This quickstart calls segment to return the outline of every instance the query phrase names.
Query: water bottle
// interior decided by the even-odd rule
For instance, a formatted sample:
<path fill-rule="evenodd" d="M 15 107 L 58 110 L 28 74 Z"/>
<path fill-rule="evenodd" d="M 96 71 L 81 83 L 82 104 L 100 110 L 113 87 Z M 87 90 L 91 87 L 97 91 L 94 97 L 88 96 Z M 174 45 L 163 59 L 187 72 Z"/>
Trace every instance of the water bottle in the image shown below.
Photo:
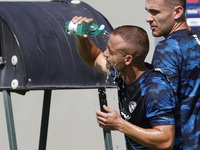
<path fill-rule="evenodd" d="M 96 24 L 92 22 L 87 23 L 85 22 L 81 23 L 83 24 L 77 24 L 77 23 L 75 24 L 71 21 L 66 21 L 65 24 L 65 31 L 67 34 L 74 35 L 83 35 L 85 34 L 89 36 L 95 36 L 101 33 L 104 33 L 105 32 L 104 28 L 105 30 L 105 26 L 103 25 L 99 26 Z"/>

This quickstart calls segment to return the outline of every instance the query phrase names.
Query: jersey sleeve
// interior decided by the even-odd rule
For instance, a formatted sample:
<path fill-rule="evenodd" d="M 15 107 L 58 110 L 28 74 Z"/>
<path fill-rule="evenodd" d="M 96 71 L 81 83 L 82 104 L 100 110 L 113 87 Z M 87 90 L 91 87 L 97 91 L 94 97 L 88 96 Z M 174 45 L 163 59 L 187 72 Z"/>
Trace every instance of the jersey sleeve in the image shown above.
<path fill-rule="evenodd" d="M 146 113 L 146 117 L 148 118 L 151 125 L 151 126 L 168 125 L 173 125 L 175 124 L 174 113 L 175 106 L 176 100 L 177 100 L 174 92 L 172 88 L 169 84 L 170 83 L 165 83 L 168 81 L 165 81 L 159 80 L 156 76 L 154 80 L 154 78 L 151 80 L 155 83 L 153 84 L 151 84 L 146 91 L 145 96 Z"/>
<path fill-rule="evenodd" d="M 156 47 L 152 61 L 154 68 L 160 68 L 162 71 L 168 78 L 169 79 L 172 86 L 176 91 L 178 87 L 179 75 L 179 66 L 177 66 L 181 64 L 181 55 L 180 53 L 178 41 L 174 38 L 170 38 L 172 39 L 165 40 L 158 43 Z"/>

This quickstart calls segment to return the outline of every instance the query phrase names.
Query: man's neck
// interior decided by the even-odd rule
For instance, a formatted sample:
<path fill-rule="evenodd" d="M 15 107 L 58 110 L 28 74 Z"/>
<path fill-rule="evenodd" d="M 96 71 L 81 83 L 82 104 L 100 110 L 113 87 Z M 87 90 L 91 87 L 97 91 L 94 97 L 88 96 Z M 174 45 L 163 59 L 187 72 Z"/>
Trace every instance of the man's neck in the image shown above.
<path fill-rule="evenodd" d="M 147 67 L 143 66 L 140 68 L 136 67 L 132 67 L 132 69 L 129 69 L 128 72 L 123 74 L 122 72 L 121 75 L 121 76 L 124 82 L 128 85 L 132 83 L 137 79 L 139 78 L 139 76 L 145 72 L 146 68 Z"/>
<path fill-rule="evenodd" d="M 192 29 L 187 25 L 186 21 L 182 22 L 179 22 L 175 23 L 175 24 L 170 33 L 169 34 L 169 35 L 176 31 L 187 29 L 190 30 Z"/>

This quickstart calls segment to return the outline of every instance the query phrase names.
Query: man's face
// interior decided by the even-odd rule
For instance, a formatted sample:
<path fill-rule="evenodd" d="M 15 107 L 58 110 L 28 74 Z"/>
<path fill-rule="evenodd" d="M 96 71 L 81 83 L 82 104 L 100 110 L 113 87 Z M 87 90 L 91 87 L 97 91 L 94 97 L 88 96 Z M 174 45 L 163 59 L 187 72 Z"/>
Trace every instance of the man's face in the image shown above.
<path fill-rule="evenodd" d="M 125 55 L 120 52 L 120 51 L 124 49 L 126 44 L 125 43 L 123 39 L 119 36 L 115 36 L 111 34 L 109 39 L 108 42 L 108 48 L 105 50 L 104 55 L 105 59 L 106 57 L 106 67 L 111 70 L 115 70 L 119 72 L 123 72 L 123 70 L 125 66 Z"/>
<path fill-rule="evenodd" d="M 175 24 L 174 15 L 174 9 L 167 5 L 164 0 L 146 0 L 146 4 L 145 8 L 147 11 L 148 12 L 146 20 L 150 25 L 150 27 L 152 31 L 153 36 L 157 37 L 162 36 L 166 37 L 167 36 L 172 32 L 174 24 Z"/>

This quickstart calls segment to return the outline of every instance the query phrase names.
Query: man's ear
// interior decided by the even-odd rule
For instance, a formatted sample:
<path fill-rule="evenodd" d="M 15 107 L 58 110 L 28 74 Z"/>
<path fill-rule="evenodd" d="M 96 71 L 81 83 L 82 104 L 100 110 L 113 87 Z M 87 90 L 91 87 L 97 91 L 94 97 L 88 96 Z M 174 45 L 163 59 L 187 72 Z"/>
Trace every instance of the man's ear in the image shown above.
<path fill-rule="evenodd" d="M 174 13 L 175 16 L 174 17 L 175 19 L 179 19 L 183 14 L 184 12 L 184 8 L 181 6 L 175 6 L 174 11 L 175 15 Z"/>
<path fill-rule="evenodd" d="M 126 55 L 125 58 L 125 64 L 127 65 L 131 64 L 133 60 L 133 56 L 131 55 Z"/>

